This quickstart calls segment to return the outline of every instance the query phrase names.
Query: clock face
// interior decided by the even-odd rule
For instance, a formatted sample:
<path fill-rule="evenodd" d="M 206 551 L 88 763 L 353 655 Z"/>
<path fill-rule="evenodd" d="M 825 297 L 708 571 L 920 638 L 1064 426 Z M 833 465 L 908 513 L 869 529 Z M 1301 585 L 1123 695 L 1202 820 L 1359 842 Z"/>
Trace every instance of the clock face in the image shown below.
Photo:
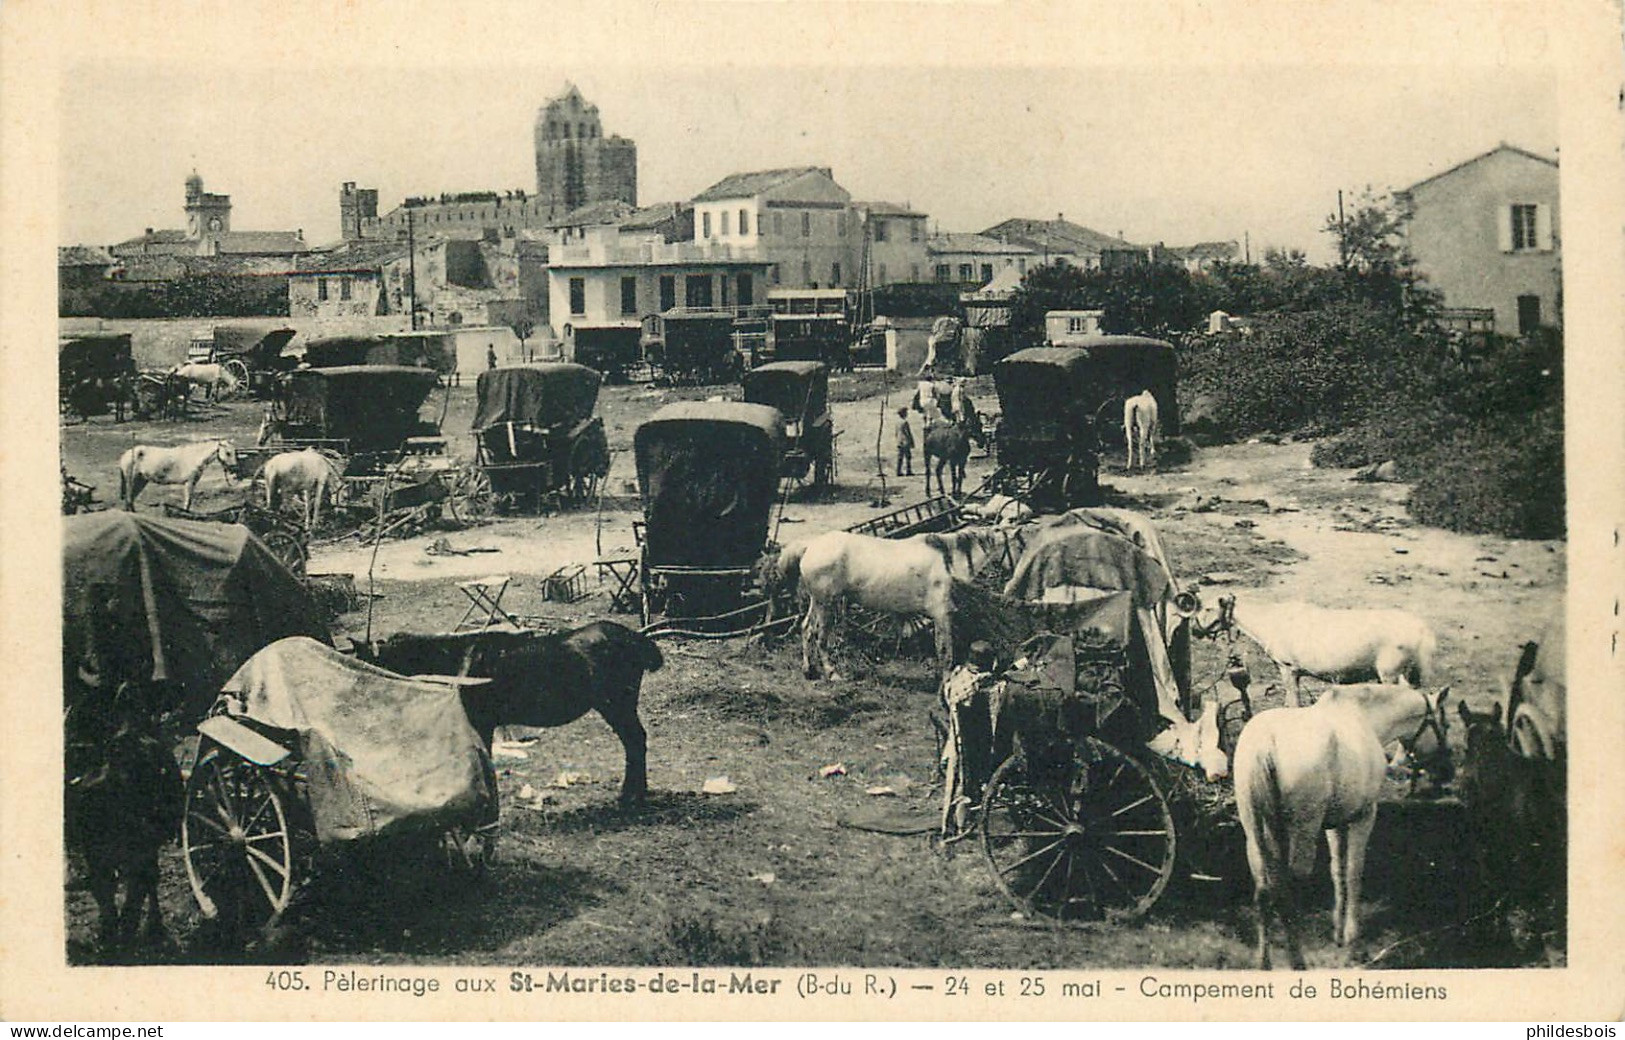
<path fill-rule="evenodd" d="M 208 229 L 211 231 L 219 231 L 222 227 L 222 220 L 218 217 L 211 217 L 208 222 Z"/>

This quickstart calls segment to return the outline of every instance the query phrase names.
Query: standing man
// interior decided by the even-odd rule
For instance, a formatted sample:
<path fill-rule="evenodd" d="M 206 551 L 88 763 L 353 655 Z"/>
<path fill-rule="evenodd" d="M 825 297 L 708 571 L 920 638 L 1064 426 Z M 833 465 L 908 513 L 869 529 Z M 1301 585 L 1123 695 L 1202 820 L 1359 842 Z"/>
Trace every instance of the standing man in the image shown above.
<path fill-rule="evenodd" d="M 896 475 L 900 477 L 906 475 L 913 476 L 912 465 L 912 454 L 915 442 L 908 420 L 908 409 L 904 407 L 898 409 L 897 413 L 899 422 L 896 437 Z"/>
<path fill-rule="evenodd" d="M 497 356 L 494 348 L 494 344 L 488 344 L 487 359 L 488 365 L 488 369 L 495 369 L 497 366 Z"/>

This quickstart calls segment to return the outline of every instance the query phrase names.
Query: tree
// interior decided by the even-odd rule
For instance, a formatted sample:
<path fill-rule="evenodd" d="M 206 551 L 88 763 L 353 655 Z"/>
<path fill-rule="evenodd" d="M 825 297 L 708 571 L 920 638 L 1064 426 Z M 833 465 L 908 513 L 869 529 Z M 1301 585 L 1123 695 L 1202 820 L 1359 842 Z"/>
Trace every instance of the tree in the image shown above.
<path fill-rule="evenodd" d="M 535 322 L 527 316 L 520 316 L 513 321 L 510 327 L 521 343 L 522 355 L 527 362 L 531 360 L 527 342 L 529 337 L 535 332 Z"/>
<path fill-rule="evenodd" d="M 1438 303 L 1437 295 L 1424 289 L 1406 244 L 1406 227 L 1410 216 L 1393 195 L 1378 195 L 1368 185 L 1356 200 L 1352 214 L 1334 213 L 1327 216 L 1323 231 L 1333 236 L 1339 247 L 1339 265 L 1347 298 L 1365 301 L 1402 315 L 1414 323 L 1429 315 Z"/>

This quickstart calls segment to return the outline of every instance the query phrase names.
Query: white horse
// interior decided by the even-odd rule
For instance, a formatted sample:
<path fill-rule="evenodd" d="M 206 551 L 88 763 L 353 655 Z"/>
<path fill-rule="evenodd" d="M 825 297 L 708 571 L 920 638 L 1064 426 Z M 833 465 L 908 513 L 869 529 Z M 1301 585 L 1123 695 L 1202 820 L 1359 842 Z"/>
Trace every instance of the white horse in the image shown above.
<path fill-rule="evenodd" d="M 303 503 L 303 518 L 307 530 L 313 529 L 318 521 L 323 500 L 332 501 L 343 481 L 340 471 L 331 458 L 312 448 L 280 453 L 266 462 L 262 470 L 266 491 L 266 507 L 274 512 L 288 495 L 301 495 Z"/>
<path fill-rule="evenodd" d="M 170 376 L 183 380 L 189 385 L 199 385 L 205 388 L 208 399 L 212 401 L 223 392 L 228 395 L 236 391 L 240 383 L 238 376 L 227 365 L 216 363 L 187 363 L 178 366 L 171 371 Z"/>
<path fill-rule="evenodd" d="M 1209 635 L 1232 627 L 1256 642 L 1280 669 L 1289 706 L 1298 707 L 1301 675 L 1308 674 L 1333 683 L 1375 681 L 1392 684 L 1404 680 L 1417 687 L 1427 682 L 1438 640 L 1429 624 L 1413 613 L 1395 609 L 1330 609 L 1303 602 L 1239 603 L 1234 595 L 1219 597 L 1217 617 L 1200 630 Z"/>
<path fill-rule="evenodd" d="M 1134 470 L 1137 444 L 1141 469 L 1152 467 L 1156 458 L 1159 421 L 1158 402 L 1148 389 L 1139 394 L 1126 399 L 1124 405 L 1124 430 L 1127 449 L 1127 469 Z"/>
<path fill-rule="evenodd" d="M 229 440 L 211 440 L 169 447 L 138 445 L 126 451 L 119 459 L 120 498 L 125 511 L 133 511 L 136 499 L 148 483 L 184 485 L 183 508 L 189 511 L 196 486 L 205 467 L 218 460 L 228 484 L 233 483 L 233 472 L 238 463 L 235 449 Z"/>
<path fill-rule="evenodd" d="M 1446 712 L 1442 708 L 1449 686 L 1435 693 L 1400 685 L 1334 686 L 1313 707 L 1300 711 L 1274 710 L 1256 715 L 1239 734 L 1233 762 L 1237 810 L 1246 836 L 1248 864 L 1255 884 L 1259 969 L 1269 969 L 1269 923 L 1272 915 L 1281 918 L 1292 968 L 1305 969 L 1299 938 L 1296 888 L 1313 872 L 1320 832 L 1327 834 L 1334 894 L 1334 942 L 1352 947 L 1359 938 L 1359 907 L 1364 860 L 1387 767 L 1383 746 L 1399 740 L 1411 755 L 1448 759 Z M 1423 752 L 1416 744 L 1426 732 L 1433 733 L 1434 747 Z"/>
<path fill-rule="evenodd" d="M 798 576 L 810 599 L 802 627 L 803 664 L 806 677 L 815 679 L 819 671 L 828 678 L 838 680 L 825 646 L 830 608 L 844 596 L 871 610 L 905 616 L 927 615 L 934 625 L 937 656 L 945 674 L 952 666 L 951 591 L 953 579 L 970 580 L 1005 545 L 1003 532 L 988 527 L 945 534 L 926 534 L 895 540 L 833 530 L 784 551 L 779 560 L 779 575 L 788 581 Z M 820 668 L 815 672 L 812 661 L 815 650 Z"/>

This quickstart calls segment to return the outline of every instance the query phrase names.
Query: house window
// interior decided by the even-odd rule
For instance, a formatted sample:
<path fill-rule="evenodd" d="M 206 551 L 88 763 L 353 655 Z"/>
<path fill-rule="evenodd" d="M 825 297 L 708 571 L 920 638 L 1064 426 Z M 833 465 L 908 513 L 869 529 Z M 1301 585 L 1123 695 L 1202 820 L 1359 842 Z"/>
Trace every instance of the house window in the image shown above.
<path fill-rule="evenodd" d="M 919 264 L 910 264 L 910 282 L 917 283 L 921 281 L 921 269 Z"/>
<path fill-rule="evenodd" d="M 1539 248 L 1537 240 L 1537 206 L 1530 204 L 1515 204 L 1510 207 L 1512 246 L 1513 251 L 1531 250 Z"/>
<path fill-rule="evenodd" d="M 806 238 L 811 236 L 811 213 L 805 211 L 801 213 L 802 237 Z"/>
<path fill-rule="evenodd" d="M 1016 263 L 1019 273 L 1025 274 L 1026 270 L 1026 262 L 1025 258 L 1017 258 Z"/>
<path fill-rule="evenodd" d="M 1519 335 L 1528 335 L 1536 331 L 1541 326 L 1541 298 L 1537 295 L 1519 295 L 1517 299 Z"/>
<path fill-rule="evenodd" d="M 831 267 L 831 286 L 838 286 L 842 283 L 841 272 L 841 266 L 839 262 L 834 262 Z"/>
<path fill-rule="evenodd" d="M 570 311 L 573 316 L 582 316 L 586 314 L 585 299 L 585 279 L 580 277 L 571 277 L 569 281 L 569 295 Z"/>
<path fill-rule="evenodd" d="M 687 275 L 685 279 L 685 306 L 692 308 L 711 308 L 713 304 L 713 287 L 711 275 Z"/>
<path fill-rule="evenodd" d="M 740 209 L 738 215 L 738 231 L 741 236 L 749 235 L 748 209 Z"/>
<path fill-rule="evenodd" d="M 973 278 L 973 264 L 959 264 L 959 280 L 962 282 L 970 282 Z"/>
<path fill-rule="evenodd" d="M 346 301 L 352 299 L 353 279 L 349 276 L 342 276 L 339 281 L 340 293 L 340 300 Z"/>
<path fill-rule="evenodd" d="M 910 239 L 911 243 L 918 243 L 921 239 L 921 222 L 917 220 L 912 220 L 909 222 L 910 232 Z"/>
<path fill-rule="evenodd" d="M 729 281 L 725 272 L 717 278 L 720 288 L 720 306 L 725 309 L 730 306 L 730 294 Z"/>
<path fill-rule="evenodd" d="M 676 307 L 675 282 L 675 276 L 669 275 L 661 275 L 659 281 L 660 311 L 664 312 Z"/>
<path fill-rule="evenodd" d="M 702 237 L 706 239 L 711 238 L 712 232 L 712 215 L 709 211 L 702 214 Z"/>
<path fill-rule="evenodd" d="M 952 269 L 950 264 L 940 264 L 936 266 L 936 281 L 939 283 L 949 283 L 952 279 Z"/>
<path fill-rule="evenodd" d="M 329 299 L 328 280 L 325 278 L 317 278 L 317 297 L 319 301 L 325 301 Z"/>
<path fill-rule="evenodd" d="M 751 274 L 747 272 L 742 272 L 737 275 L 737 302 L 742 307 L 747 307 L 753 305 L 753 279 Z"/>
<path fill-rule="evenodd" d="M 720 213 L 720 234 L 723 238 L 729 236 L 730 232 L 731 211 L 725 210 Z"/>
<path fill-rule="evenodd" d="M 990 264 L 981 264 L 981 279 L 984 284 L 992 280 L 993 274 L 993 266 Z"/>
<path fill-rule="evenodd" d="M 875 220 L 873 226 L 873 232 L 874 242 L 881 243 L 888 241 L 888 230 L 886 222 L 882 220 Z"/>
<path fill-rule="evenodd" d="M 771 280 L 773 284 L 777 285 L 781 283 L 780 266 L 776 263 L 771 265 L 770 274 L 771 272 Z"/>
<path fill-rule="evenodd" d="M 784 234 L 783 229 L 782 213 L 773 213 L 773 234 L 776 236 L 781 236 Z"/>
<path fill-rule="evenodd" d="M 844 211 L 837 214 L 837 233 L 838 237 L 845 237 L 847 231 L 846 214 Z"/>
<path fill-rule="evenodd" d="M 621 295 L 621 315 L 635 315 L 637 311 L 637 280 L 635 276 L 622 276 L 620 285 Z"/>
<path fill-rule="evenodd" d="M 804 260 L 802 267 L 802 283 L 810 285 L 812 282 L 812 268 L 810 260 Z"/>

